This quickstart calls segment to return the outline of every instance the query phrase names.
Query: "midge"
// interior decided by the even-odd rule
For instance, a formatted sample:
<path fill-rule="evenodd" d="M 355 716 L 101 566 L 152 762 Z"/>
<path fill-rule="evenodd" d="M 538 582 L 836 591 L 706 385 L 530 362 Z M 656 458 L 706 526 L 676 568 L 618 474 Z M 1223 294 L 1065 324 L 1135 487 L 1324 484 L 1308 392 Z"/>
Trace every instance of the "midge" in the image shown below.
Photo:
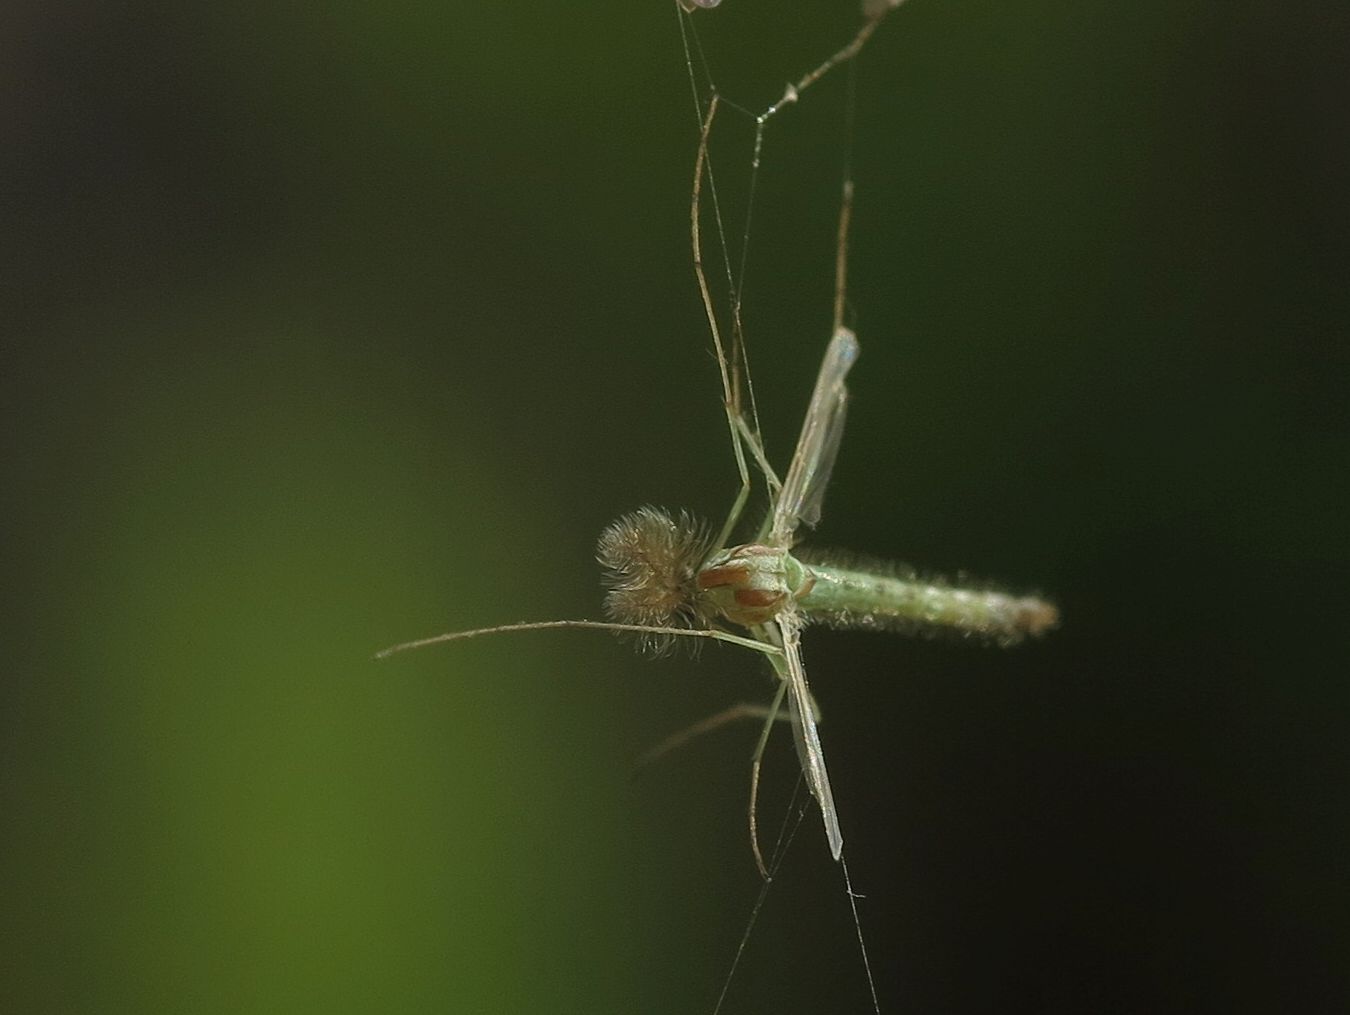
<path fill-rule="evenodd" d="M 636 633 L 642 651 L 663 654 L 681 637 L 715 639 L 758 651 L 767 657 L 779 680 L 752 763 L 751 840 L 757 864 L 768 877 L 755 833 L 754 800 L 760 762 L 772 723 L 779 718 L 785 697 L 807 786 L 819 804 L 831 853 L 839 861 L 843 842 L 800 648 L 801 630 L 809 624 L 915 633 L 951 629 L 1006 647 L 1057 625 L 1057 608 L 1040 598 L 950 586 L 909 577 L 901 567 L 833 561 L 825 553 L 792 553 L 799 528 L 817 524 L 828 479 L 841 440 L 848 395 L 844 377 L 858 356 L 859 343 L 851 330 L 838 325 L 827 348 L 791 463 L 782 482 L 767 464 L 759 439 L 736 409 L 728 409 L 742 475 L 742 491 L 716 540 L 688 515 L 646 506 L 611 523 L 598 539 L 597 558 L 604 571 L 606 621 L 564 620 L 514 624 L 437 635 L 384 649 L 379 658 L 408 649 L 487 634 L 566 627 L 593 628 Z M 725 546 L 739 519 L 751 479 L 743 451 L 760 464 L 770 496 L 770 511 L 752 542 Z M 727 719 L 749 712 L 728 710 Z"/>
<path fill-rule="evenodd" d="M 845 379 L 860 353 L 856 334 L 844 324 L 847 239 L 852 200 L 851 182 L 845 181 L 838 228 L 833 328 L 787 472 L 781 480 L 769 463 L 759 433 L 749 386 L 736 286 L 732 286 L 729 352 L 715 311 L 704 266 L 700 227 L 702 189 L 708 168 L 708 139 L 720 99 L 713 93 L 705 109 L 691 195 L 691 240 L 694 268 L 718 362 L 725 411 L 741 485 L 723 525 L 713 537 L 689 516 L 646 506 L 619 519 L 602 532 L 596 553 L 604 572 L 606 621 L 560 620 L 512 624 L 448 633 L 395 645 L 376 654 L 381 658 L 409 649 L 483 635 L 558 628 L 590 628 L 635 633 L 642 650 L 659 655 L 680 639 L 712 639 L 764 654 L 778 679 L 776 692 L 766 708 L 732 708 L 667 743 L 733 718 L 756 715 L 765 720 L 753 757 L 749 814 L 752 849 L 762 875 L 769 877 L 757 841 L 755 810 L 760 763 L 769 734 L 786 707 L 806 784 L 819 805 L 831 854 L 842 863 L 843 841 L 800 649 L 801 630 L 810 624 L 912 633 L 951 630 L 1006 646 L 1051 630 L 1058 622 L 1057 608 L 1039 598 L 920 580 L 900 567 L 793 550 L 802 527 L 815 527 L 843 434 L 848 395 Z M 865 5 L 864 24 L 852 42 L 788 89 L 783 99 L 757 118 L 756 152 L 766 122 L 834 67 L 853 58 L 894 3 Z M 732 543 L 752 486 L 751 461 L 760 472 L 768 497 L 768 512 L 749 542 Z M 715 0 L 679 0 L 684 8 L 715 6 Z"/>

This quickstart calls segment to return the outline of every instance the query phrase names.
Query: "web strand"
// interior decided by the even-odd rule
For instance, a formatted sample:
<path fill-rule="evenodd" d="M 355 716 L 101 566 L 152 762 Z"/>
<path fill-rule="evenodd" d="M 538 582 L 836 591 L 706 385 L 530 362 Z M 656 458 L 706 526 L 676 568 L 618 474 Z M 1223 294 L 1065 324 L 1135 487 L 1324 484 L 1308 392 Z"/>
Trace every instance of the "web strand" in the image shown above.
<path fill-rule="evenodd" d="M 699 142 L 691 200 L 691 239 L 697 279 L 717 357 L 734 450 L 744 486 L 723 533 L 729 536 L 747 492 L 746 451 L 756 460 L 774 497 L 778 483 L 764 455 L 756 396 L 749 363 L 745 316 L 753 229 L 758 211 L 760 175 L 765 158 L 768 126 L 836 68 L 848 67 L 842 122 L 840 204 L 836 231 L 832 312 L 833 330 L 837 335 L 848 315 L 848 252 L 854 200 L 852 153 L 856 107 L 856 59 L 884 19 L 902 0 L 866 0 L 862 23 L 848 42 L 787 86 L 781 97 L 756 115 L 730 100 L 719 90 L 687 3 L 678 4 L 682 44 L 699 133 Z M 728 237 L 727 211 L 717 188 L 710 145 L 718 110 L 748 118 L 754 126 L 737 250 L 733 253 Z M 797 805 L 801 784 L 800 777 L 767 866 L 757 855 L 764 876 L 713 1013 L 721 1012 L 771 887 L 809 803 Z M 701 196 L 705 181 L 720 263 L 718 273 L 725 276 L 727 303 L 719 313 L 708 284 L 701 237 Z M 873 1011 L 879 1015 L 881 1008 L 850 873 L 841 855 L 841 870 Z"/>
<path fill-rule="evenodd" d="M 869 0 L 863 5 L 864 19 L 854 36 L 836 52 L 786 87 L 781 98 L 756 114 L 727 98 L 717 86 L 688 4 L 676 3 L 686 69 L 700 133 L 700 163 L 703 171 L 696 179 L 696 187 L 705 175 L 729 302 L 727 349 L 722 346 L 720 336 L 715 339 L 728 410 L 745 420 L 744 426 L 762 450 L 763 443 L 757 402 L 749 360 L 743 313 L 750 260 L 751 241 L 767 127 L 776 117 L 801 100 L 801 96 L 840 66 L 849 68 L 843 123 L 841 209 L 838 236 L 834 315 L 834 330 L 843 325 L 846 311 L 847 237 L 853 200 L 852 153 L 856 101 L 855 60 L 886 16 L 904 0 Z M 753 121 L 755 128 L 738 256 L 733 256 L 709 148 L 712 114 L 719 105 Z M 700 280 L 710 319 L 716 316 L 704 279 Z"/>
<path fill-rule="evenodd" d="M 714 1008 L 712 1015 L 720 1015 L 734 979 L 772 885 L 783 863 L 789 846 L 794 839 L 804 820 L 810 799 L 798 804 L 804 782 L 799 775 L 779 829 L 771 857 L 763 876 L 748 918 Z"/>

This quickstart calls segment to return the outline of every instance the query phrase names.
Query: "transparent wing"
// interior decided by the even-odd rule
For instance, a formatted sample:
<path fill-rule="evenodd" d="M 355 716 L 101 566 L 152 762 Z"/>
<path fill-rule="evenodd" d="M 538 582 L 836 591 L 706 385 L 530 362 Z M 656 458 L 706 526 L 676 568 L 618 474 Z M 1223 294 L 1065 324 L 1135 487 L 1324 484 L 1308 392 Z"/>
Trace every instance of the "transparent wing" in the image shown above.
<path fill-rule="evenodd" d="M 860 348 L 852 330 L 839 326 L 828 345 L 790 466 L 774 508 L 767 541 L 774 546 L 789 546 L 799 524 L 813 526 L 819 521 L 825 492 L 842 437 L 848 396 L 844 378 L 857 357 Z"/>
<path fill-rule="evenodd" d="M 814 714 L 814 710 L 800 653 L 801 620 L 793 611 L 784 611 L 775 618 L 781 635 L 787 674 L 789 704 L 795 744 L 808 787 L 820 806 L 831 853 L 837 861 L 842 853 L 842 837 Z"/>

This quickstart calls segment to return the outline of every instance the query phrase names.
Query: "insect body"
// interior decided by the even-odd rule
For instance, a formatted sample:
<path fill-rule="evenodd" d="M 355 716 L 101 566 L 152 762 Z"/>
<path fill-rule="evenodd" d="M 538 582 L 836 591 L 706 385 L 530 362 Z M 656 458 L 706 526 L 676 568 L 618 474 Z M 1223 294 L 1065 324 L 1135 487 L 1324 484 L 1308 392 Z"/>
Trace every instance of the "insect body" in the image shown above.
<path fill-rule="evenodd" d="M 745 629 L 749 637 L 739 643 L 766 653 L 782 683 L 766 718 L 774 722 L 786 692 L 798 752 L 809 789 L 820 805 L 832 856 L 842 857 L 842 838 L 799 647 L 800 631 L 815 620 L 834 626 L 915 632 L 948 628 L 1008 645 L 1050 629 L 1058 621 L 1055 607 L 1035 597 L 1018 597 L 1003 592 L 956 588 L 917 579 L 893 567 L 830 561 L 825 555 L 803 560 L 791 551 L 800 526 L 816 524 L 842 435 L 848 396 L 844 378 L 859 354 L 854 332 L 838 326 L 826 352 L 789 470 L 782 483 L 769 479 L 772 506 L 755 542 L 717 549 L 691 517 L 647 507 L 620 518 L 602 533 L 596 554 L 605 571 L 606 611 L 616 625 L 642 632 L 642 648 L 656 654 L 668 650 L 684 627 L 715 633 L 726 623 Z M 747 427 L 732 427 L 748 442 L 754 439 Z M 763 451 L 756 444 L 750 457 L 763 462 Z M 763 737 L 754 762 L 756 782 Z M 756 858 L 763 867 L 752 830 Z M 735 514 L 723 531 L 733 528 Z"/>

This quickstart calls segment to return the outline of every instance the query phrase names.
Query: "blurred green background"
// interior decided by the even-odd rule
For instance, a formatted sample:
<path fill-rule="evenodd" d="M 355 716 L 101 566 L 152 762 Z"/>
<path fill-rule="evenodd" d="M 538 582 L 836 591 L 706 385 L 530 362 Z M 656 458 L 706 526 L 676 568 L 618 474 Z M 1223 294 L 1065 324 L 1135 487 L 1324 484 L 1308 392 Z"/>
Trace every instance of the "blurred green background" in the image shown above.
<path fill-rule="evenodd" d="M 7 657 L 0 708 L 0 1009 L 17 1012 L 710 1012 L 757 889 L 742 817 L 752 729 L 726 730 L 637 775 L 631 759 L 675 729 L 769 688 L 763 665 L 726 649 L 650 663 L 603 635 L 562 632 L 477 641 L 372 663 L 375 648 L 444 629 L 599 613 L 593 539 L 613 516 L 649 501 L 719 517 L 735 488 L 713 365 L 689 266 L 686 205 L 696 134 L 672 3 L 140 4 L 19 0 L 0 39 L 0 254 Z M 941 571 L 967 570 L 1054 594 L 1064 629 L 1016 652 L 834 632 L 809 634 L 806 651 L 884 1011 L 1335 1011 L 1350 1005 L 1350 690 L 1346 681 L 1347 248 L 1350 208 L 1345 5 L 1311 3 L 912 0 L 882 28 L 858 68 L 851 310 L 863 344 L 849 424 L 819 539 Z M 770 129 L 751 254 L 745 316 L 770 454 L 785 462 L 827 333 L 845 78 L 838 76 Z M 728 995 L 731 1012 L 867 1010 L 847 907 L 814 814 L 808 814 Z M 852 0 L 730 0 L 698 21 L 723 89 L 755 108 L 853 32 Z M 717 165 L 734 207 L 750 134 L 727 116 Z M 783 813 L 796 765 L 781 736 L 766 773 L 766 822 Z"/>

